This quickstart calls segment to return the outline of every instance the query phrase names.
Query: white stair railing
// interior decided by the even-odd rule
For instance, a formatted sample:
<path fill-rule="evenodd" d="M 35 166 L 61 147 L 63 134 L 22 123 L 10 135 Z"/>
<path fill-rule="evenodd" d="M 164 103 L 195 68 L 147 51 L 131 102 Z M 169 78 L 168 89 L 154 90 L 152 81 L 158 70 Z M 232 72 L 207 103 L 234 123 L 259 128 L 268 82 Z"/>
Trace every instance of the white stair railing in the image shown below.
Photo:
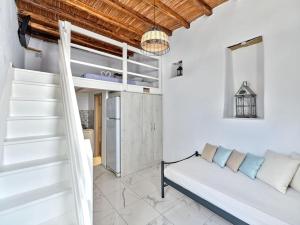
<path fill-rule="evenodd" d="M 84 139 L 80 118 L 72 75 L 70 62 L 71 24 L 62 20 L 59 23 L 60 34 L 59 49 L 60 60 L 59 58 L 60 68 L 60 81 L 62 98 L 64 107 L 65 123 L 66 127 L 69 153 L 72 175 L 73 187 L 77 219 L 78 221 L 78 225 L 93 225 L 93 186 L 92 163 L 92 151 L 90 141 Z"/>

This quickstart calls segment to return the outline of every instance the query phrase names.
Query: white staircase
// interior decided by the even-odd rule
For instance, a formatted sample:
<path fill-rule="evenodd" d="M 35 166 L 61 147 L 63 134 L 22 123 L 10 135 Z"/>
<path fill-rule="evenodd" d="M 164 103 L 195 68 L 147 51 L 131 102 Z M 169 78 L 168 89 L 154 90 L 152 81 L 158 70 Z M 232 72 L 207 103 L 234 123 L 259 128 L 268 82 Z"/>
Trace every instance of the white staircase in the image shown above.
<path fill-rule="evenodd" d="M 6 126 L 6 136 L 4 140 L 2 158 L 2 162 L 0 166 L 0 225 L 78 225 L 76 215 L 75 197 L 72 182 L 72 174 L 66 138 L 66 131 L 62 108 L 61 93 L 58 76 L 53 74 L 18 69 L 14 69 L 14 78 L 12 84 L 9 114 L 5 124 L 0 124 Z"/>

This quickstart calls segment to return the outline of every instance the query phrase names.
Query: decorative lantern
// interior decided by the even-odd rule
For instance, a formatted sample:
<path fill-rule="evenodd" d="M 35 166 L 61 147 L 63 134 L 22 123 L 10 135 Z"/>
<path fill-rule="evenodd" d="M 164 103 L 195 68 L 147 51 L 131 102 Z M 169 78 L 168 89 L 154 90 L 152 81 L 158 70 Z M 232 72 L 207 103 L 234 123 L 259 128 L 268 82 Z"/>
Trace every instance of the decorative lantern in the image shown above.
<path fill-rule="evenodd" d="M 182 61 L 179 61 L 178 64 L 179 65 L 177 69 L 177 76 L 182 76 L 183 75 L 182 71 L 183 73 Z"/>
<path fill-rule="evenodd" d="M 236 117 L 239 118 L 255 118 L 257 117 L 256 108 L 256 95 L 253 91 L 248 85 L 247 81 L 243 81 L 242 85 L 238 91 L 235 95 L 236 113 Z"/>
<path fill-rule="evenodd" d="M 142 36 L 141 45 L 142 49 L 147 53 L 148 53 L 159 56 L 162 55 L 166 54 L 170 49 L 169 42 L 167 34 L 162 31 L 160 31 L 157 27 L 153 27 L 152 29 L 148 31 Z"/>
<path fill-rule="evenodd" d="M 169 38 L 167 34 L 159 29 L 156 25 L 156 15 L 155 11 L 156 7 L 155 0 L 154 1 L 153 7 L 154 11 L 154 26 L 150 30 L 143 34 L 141 41 L 141 46 L 144 51 L 149 54 L 159 56 L 163 55 L 169 52 L 170 49 Z"/>

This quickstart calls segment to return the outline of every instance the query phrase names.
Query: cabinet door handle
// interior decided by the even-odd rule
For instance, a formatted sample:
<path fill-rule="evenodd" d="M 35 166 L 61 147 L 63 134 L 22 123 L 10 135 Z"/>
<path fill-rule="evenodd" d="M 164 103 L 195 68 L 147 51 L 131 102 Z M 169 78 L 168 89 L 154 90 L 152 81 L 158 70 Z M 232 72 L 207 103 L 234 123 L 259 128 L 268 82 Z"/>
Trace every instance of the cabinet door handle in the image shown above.
<path fill-rule="evenodd" d="M 156 130 L 156 126 L 154 122 L 154 132 Z"/>

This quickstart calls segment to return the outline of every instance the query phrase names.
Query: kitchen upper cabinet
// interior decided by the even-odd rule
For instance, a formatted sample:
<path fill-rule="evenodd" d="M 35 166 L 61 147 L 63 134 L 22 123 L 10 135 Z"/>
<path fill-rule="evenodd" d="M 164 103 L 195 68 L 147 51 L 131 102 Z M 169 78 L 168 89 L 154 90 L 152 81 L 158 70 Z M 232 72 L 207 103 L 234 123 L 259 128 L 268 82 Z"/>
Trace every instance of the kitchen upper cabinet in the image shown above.
<path fill-rule="evenodd" d="M 121 141 L 121 158 L 122 163 L 121 165 L 122 175 L 126 175 L 156 164 L 162 159 L 162 98 L 160 95 L 156 95 L 133 93 L 123 92 L 121 95 L 121 122 L 122 126 Z"/>

